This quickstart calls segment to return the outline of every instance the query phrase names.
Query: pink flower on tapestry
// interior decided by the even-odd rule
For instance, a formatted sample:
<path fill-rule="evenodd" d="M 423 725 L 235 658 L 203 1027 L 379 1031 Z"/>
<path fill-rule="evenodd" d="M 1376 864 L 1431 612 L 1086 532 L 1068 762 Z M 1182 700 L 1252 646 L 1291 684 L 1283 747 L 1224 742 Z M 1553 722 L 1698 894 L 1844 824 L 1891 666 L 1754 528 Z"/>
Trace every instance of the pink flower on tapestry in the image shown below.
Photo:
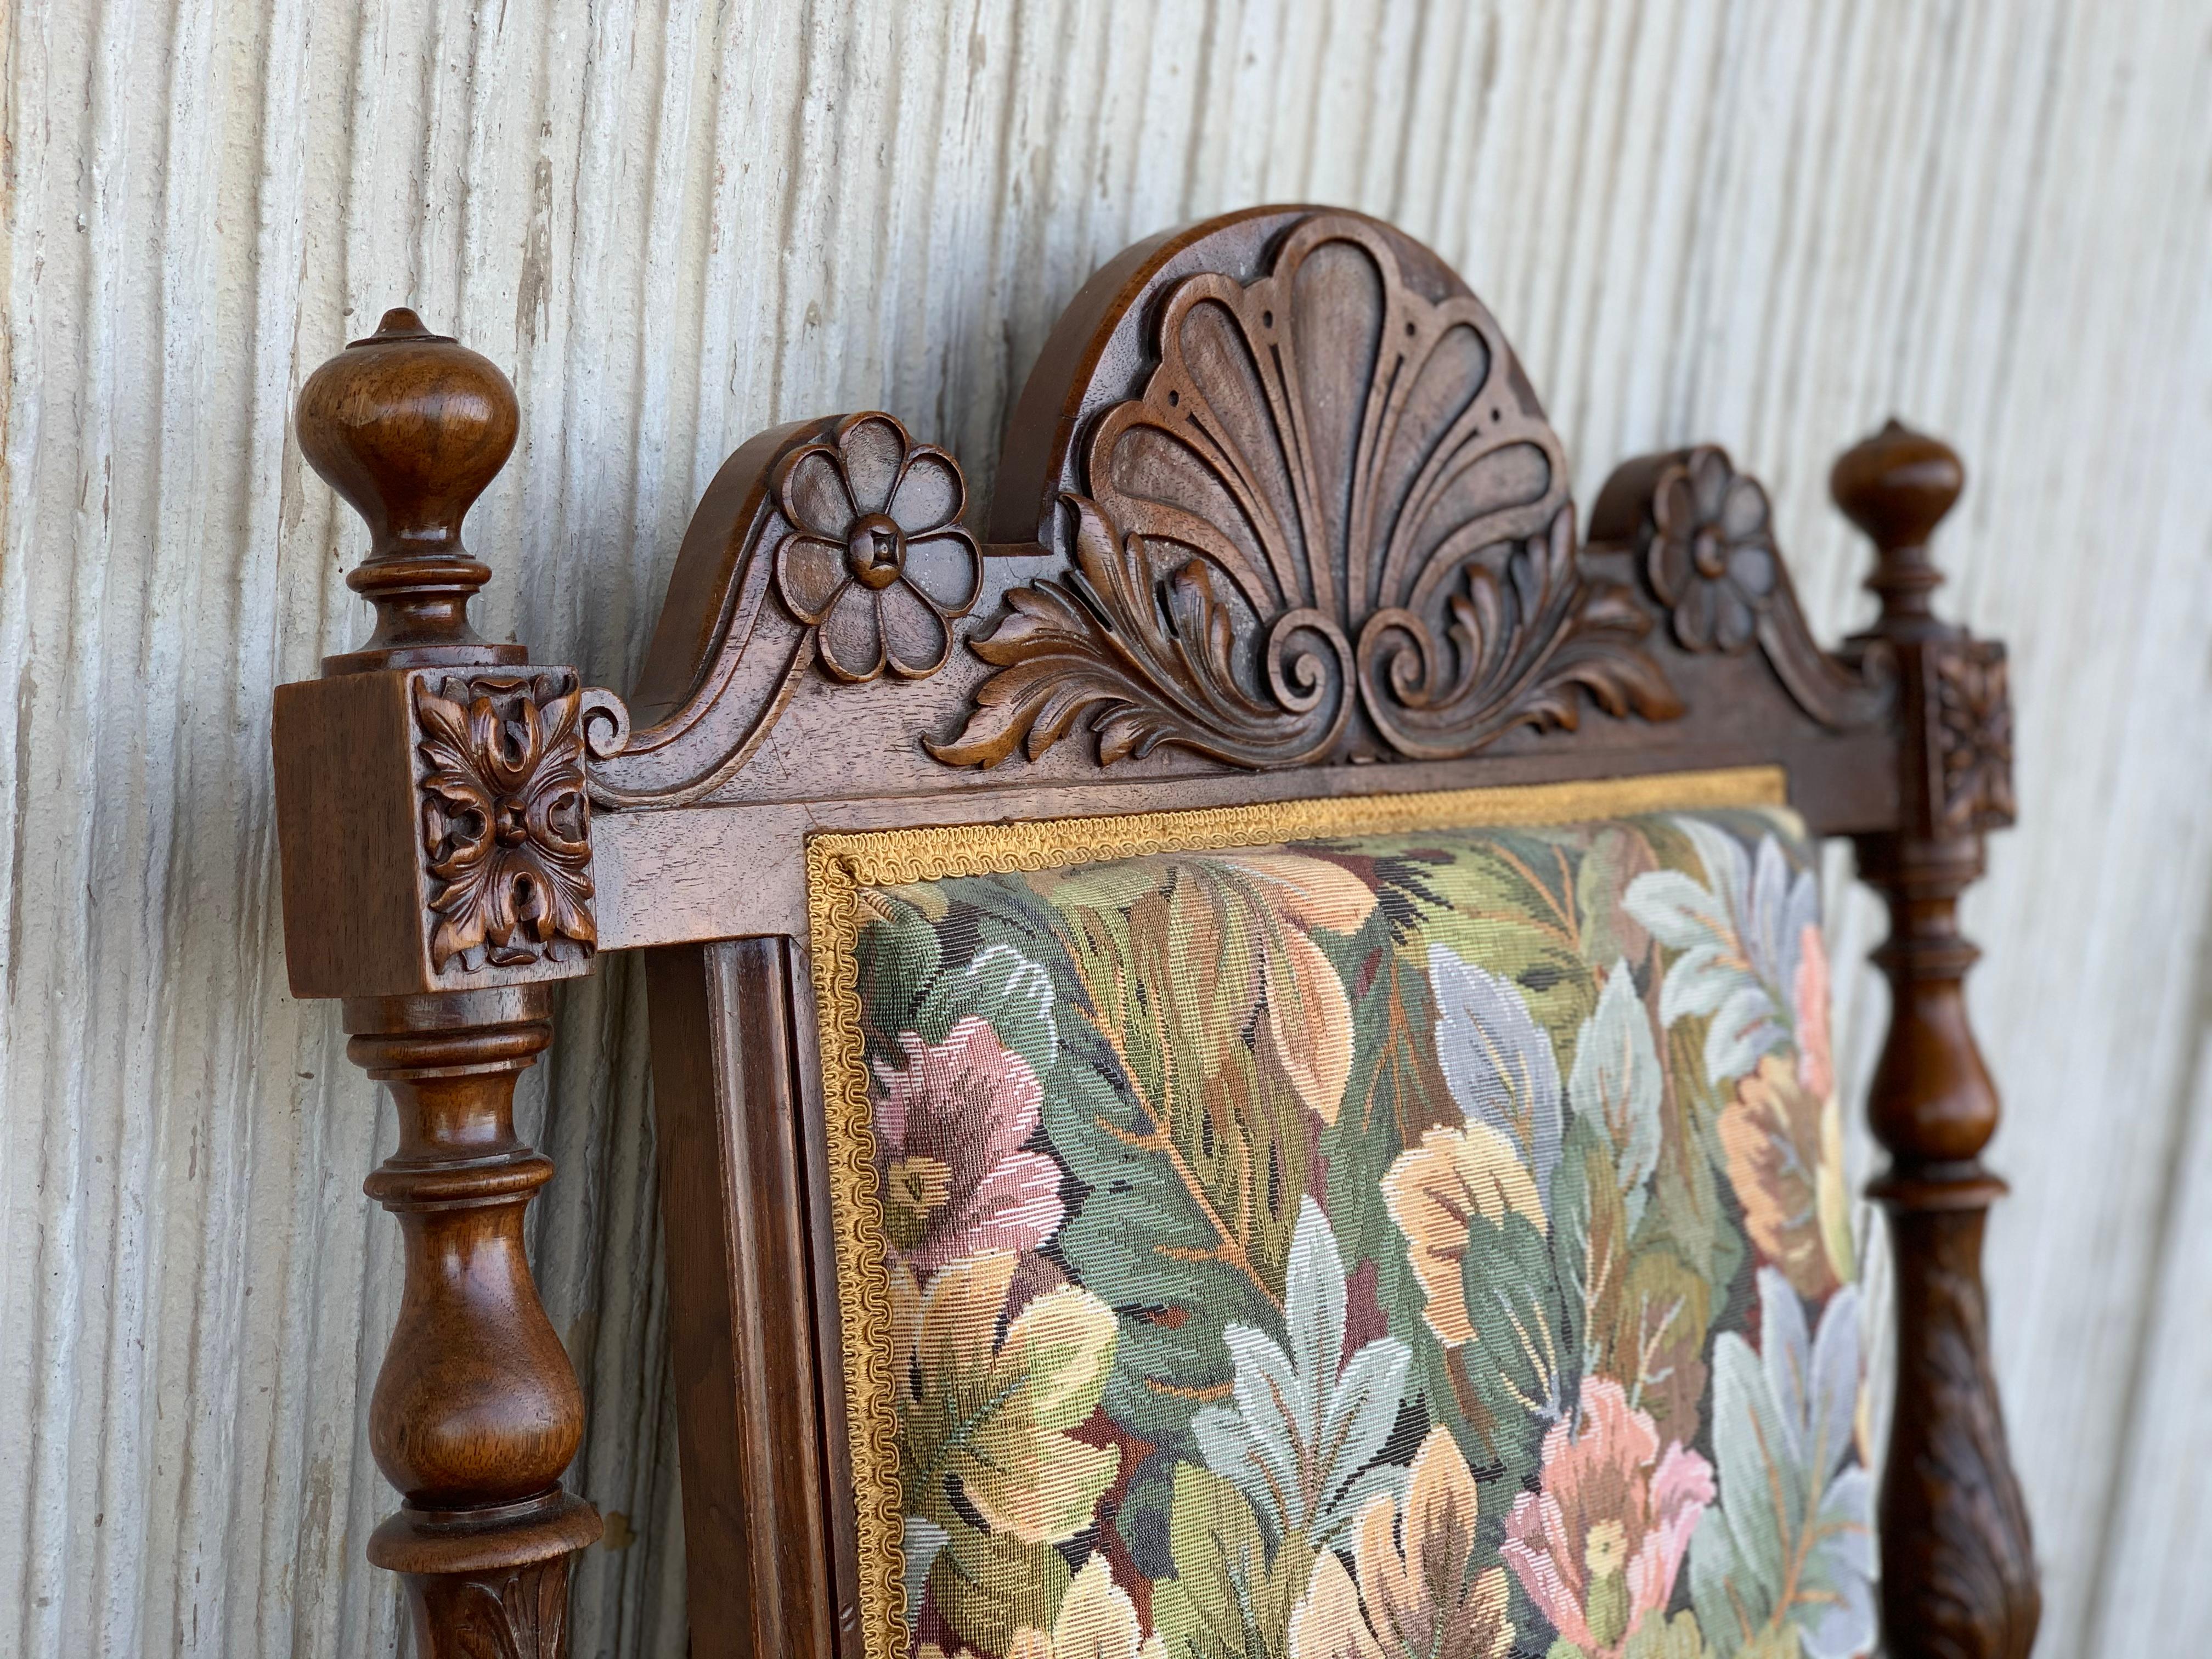
<path fill-rule="evenodd" d="M 1826 1097 L 1834 1084 L 1830 1034 L 1830 975 L 1822 935 L 1818 925 L 1808 924 L 1802 929 L 1799 957 L 1793 991 L 1801 1079 L 1817 1100 Z"/>
<path fill-rule="evenodd" d="M 1564 1639 L 1593 1659 L 1616 1659 L 1648 1615 L 1662 1616 L 1698 1522 L 1716 1495 L 1711 1468 L 1701 1455 L 1674 1442 L 1662 1455 L 1652 1418 L 1629 1405 L 1619 1382 L 1595 1377 L 1583 1386 L 1580 1434 L 1564 1421 L 1549 1430 L 1542 1444 L 1541 1491 L 1521 1494 L 1510 1515 L 1503 1554 L 1528 1593 Z"/>
<path fill-rule="evenodd" d="M 1033 1249 L 1051 1236 L 1062 1220 L 1060 1167 L 1049 1156 L 1024 1148 L 1037 1128 L 1042 1088 L 1024 1058 L 1005 1047 L 987 1021 L 970 1016 L 954 1024 L 943 1043 L 926 1044 L 915 1031 L 899 1034 L 904 1067 L 877 1066 L 879 1088 L 872 1101 L 878 1166 L 889 1237 L 916 1273 L 925 1275 L 951 1261 L 987 1251 Z"/>

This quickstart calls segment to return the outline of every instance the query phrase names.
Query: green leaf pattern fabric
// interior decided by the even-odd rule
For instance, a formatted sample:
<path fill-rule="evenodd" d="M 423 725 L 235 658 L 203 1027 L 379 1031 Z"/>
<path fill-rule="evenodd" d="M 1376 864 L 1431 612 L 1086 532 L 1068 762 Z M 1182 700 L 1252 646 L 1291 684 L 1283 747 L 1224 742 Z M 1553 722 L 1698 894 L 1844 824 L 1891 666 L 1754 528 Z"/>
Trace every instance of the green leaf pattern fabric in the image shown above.
<path fill-rule="evenodd" d="M 1371 1497 L 1397 1490 L 1406 1471 L 1378 1458 L 1398 1416 L 1411 1355 L 1404 1342 L 1382 1335 L 1346 1352 L 1346 1281 L 1334 1237 L 1318 1204 L 1303 1198 L 1288 1267 L 1284 1320 L 1287 1347 L 1264 1331 L 1231 1324 L 1224 1332 L 1237 1371 L 1232 1403 L 1204 1407 L 1193 1417 L 1192 1431 L 1206 1464 L 1243 1492 L 1276 1539 L 1297 1538 L 1315 1546 L 1332 1544 L 1355 1522 Z"/>
<path fill-rule="evenodd" d="M 889 1284 L 908 1632 L 926 1659 L 1732 1659 L 1737 1655 L 1853 1659 L 1874 1642 L 1874 1544 L 1862 1432 L 1859 1328 L 1812 852 L 1788 812 L 1745 809 L 1534 828 L 1468 829 L 1147 858 L 870 890 L 856 955 Z"/>

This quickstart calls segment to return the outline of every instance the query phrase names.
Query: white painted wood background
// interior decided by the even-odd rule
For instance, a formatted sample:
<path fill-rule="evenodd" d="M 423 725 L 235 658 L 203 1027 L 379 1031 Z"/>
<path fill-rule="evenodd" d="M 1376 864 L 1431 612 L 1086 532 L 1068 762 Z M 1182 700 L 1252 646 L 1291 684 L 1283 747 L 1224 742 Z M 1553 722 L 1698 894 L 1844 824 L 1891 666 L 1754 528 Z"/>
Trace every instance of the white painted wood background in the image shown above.
<path fill-rule="evenodd" d="M 1966 909 L 1989 952 L 1971 997 L 2009 1114 L 1993 1158 L 2016 1182 L 1991 1234 L 1997 1348 L 2048 1584 L 2044 1656 L 2169 1653 L 2212 1624 L 2212 21 L 2199 0 L 1820 0 L 1820 3 L 1292 3 L 549 0 L 4 0 L 6 467 L 0 545 L 4 1000 L 0 1029 L 0 1655 L 270 1656 L 391 1651 L 396 1597 L 361 1551 L 387 1502 L 359 1427 L 398 1285 L 396 1229 L 358 1190 L 393 1134 L 389 1106 L 344 1060 L 334 1010 L 288 999 L 278 940 L 267 727 L 271 689 L 360 635 L 363 611 L 339 582 L 365 538 L 298 459 L 287 414 L 307 372 L 404 301 L 506 366 L 522 398 L 523 441 L 470 526 L 494 570 L 486 629 L 619 685 L 636 662 L 691 502 L 726 451 L 773 421 L 882 404 L 958 452 L 985 488 L 1006 409 L 1055 313 L 1098 259 L 1172 222 L 1268 198 L 1340 202 L 1395 218 L 1452 258 L 1504 321 L 1576 457 L 1583 500 L 1619 457 L 1711 436 L 1768 480 L 1810 609 L 1832 635 L 1866 615 L 1862 551 L 1824 501 L 1830 455 L 1894 410 L 1955 441 L 1974 480 L 1942 544 L 1951 606 L 2014 647 L 2022 816 Z M 561 1169 L 534 1215 L 538 1272 L 590 1397 L 580 1485 L 611 1514 L 574 1596 L 578 1655 L 682 1653 L 681 1548 L 639 975 L 615 962 L 572 992 L 523 1114 Z M 1865 973 L 1840 979 L 1840 1025 L 1863 1079 L 1884 1001 Z M 1839 963 L 1880 932 L 1838 869 Z"/>

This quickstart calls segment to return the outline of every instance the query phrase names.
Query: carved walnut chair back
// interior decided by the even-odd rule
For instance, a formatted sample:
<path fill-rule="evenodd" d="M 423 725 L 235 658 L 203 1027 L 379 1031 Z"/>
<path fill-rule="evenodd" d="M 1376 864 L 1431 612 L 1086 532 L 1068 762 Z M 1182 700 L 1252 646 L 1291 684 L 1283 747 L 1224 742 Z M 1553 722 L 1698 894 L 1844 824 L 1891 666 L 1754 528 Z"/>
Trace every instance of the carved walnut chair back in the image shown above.
<path fill-rule="evenodd" d="M 514 1134 L 513 1085 L 549 1041 L 553 988 L 617 950 L 647 951 L 695 1654 L 886 1656 L 906 1616 L 869 1404 L 891 1386 L 886 1340 L 854 1287 L 884 1269 L 865 1237 L 884 1217 L 867 1151 L 870 1073 L 849 1038 L 859 908 L 882 884 L 1067 863 L 1054 841 L 1121 854 L 1286 840 L 1267 824 L 1423 825 L 1470 792 L 1532 791 L 1520 820 L 1593 785 L 1645 805 L 1788 804 L 1811 836 L 1849 836 L 1893 920 L 1878 957 L 1895 997 L 1870 1103 L 1895 1251 L 1898 1388 L 1878 1505 L 1881 1626 L 1888 1653 L 2021 1659 L 2039 1611 L 2029 1540 L 1989 1368 L 1979 1267 L 1984 1214 L 2002 1186 L 1978 1163 L 1998 1106 L 1966 1018 L 1954 903 L 2012 810 L 2003 650 L 1936 617 L 1929 537 L 1964 484 L 1951 451 L 1893 422 L 1836 463 L 1834 498 L 1875 543 L 1879 619 L 1832 653 L 1810 638 L 1756 483 L 1713 447 L 1632 459 L 1613 473 L 1579 533 L 1562 447 L 1496 320 L 1437 257 L 1389 226 L 1345 212 L 1273 207 L 1227 216 L 1142 242 L 1101 270 L 1067 307 L 1011 419 L 984 538 L 973 533 L 959 465 L 880 413 L 796 423 L 744 444 L 710 483 L 684 541 L 642 678 L 627 702 L 472 631 L 466 605 L 491 574 L 462 546 L 462 516 L 504 464 L 517 431 L 514 394 L 495 367 L 400 310 L 315 374 L 301 394 L 297 431 L 309 461 L 368 521 L 372 551 L 348 581 L 377 609 L 369 640 L 278 695 L 275 725 L 288 951 L 296 994 L 343 999 L 350 1053 L 398 1102 L 400 1146 L 367 1183 L 405 1231 L 406 1294 L 371 1407 L 372 1447 L 404 1502 L 370 1542 L 371 1560 L 404 1575 L 424 1654 L 561 1654 L 569 1556 L 599 1535 L 597 1512 L 562 1487 L 584 1406 L 524 1259 L 522 1213 L 552 1169 Z"/>

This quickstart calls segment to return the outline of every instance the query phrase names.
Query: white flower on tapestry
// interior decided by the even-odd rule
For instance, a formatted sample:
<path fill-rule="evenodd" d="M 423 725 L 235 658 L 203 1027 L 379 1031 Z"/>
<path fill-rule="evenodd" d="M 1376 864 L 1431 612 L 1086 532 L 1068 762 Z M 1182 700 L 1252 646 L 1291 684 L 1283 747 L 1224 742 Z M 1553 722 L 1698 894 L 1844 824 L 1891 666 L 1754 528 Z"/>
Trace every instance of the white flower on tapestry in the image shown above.
<path fill-rule="evenodd" d="M 1869 1472 L 1852 1456 L 1861 1377 L 1858 1291 L 1846 1285 L 1830 1297 L 1809 1337 L 1800 1297 L 1778 1271 L 1763 1267 L 1758 1274 L 1761 1322 L 1760 1350 L 1734 1332 L 1722 1334 L 1715 1346 L 1712 1431 L 1719 1476 L 1718 1503 L 1700 1524 L 1690 1548 L 1691 1582 L 1698 1618 L 1717 1659 L 1729 1659 L 1742 1648 L 1765 1654 L 1762 1635 L 1795 1641 L 1807 1659 L 1850 1659 L 1868 1650 L 1875 1636 L 1872 1493 Z"/>
<path fill-rule="evenodd" d="M 1625 957 L 1607 974 L 1595 1013 L 1580 1026 L 1566 1094 L 1574 1116 L 1601 1127 L 1613 1151 L 1626 1220 L 1632 1231 L 1641 1218 L 1647 1200 L 1646 1184 L 1657 1165 L 1661 1148 L 1663 1078 L 1650 1023 Z"/>
<path fill-rule="evenodd" d="M 1504 1137 L 1532 1177 L 1538 1197 L 1548 1210 L 1552 1178 L 1561 1155 L 1565 1108 L 1557 1060 L 1551 1041 L 1532 1017 L 1522 996 L 1510 982 L 1466 961 L 1449 946 L 1438 942 L 1429 948 L 1429 969 L 1437 1009 L 1436 1042 L 1438 1061 L 1449 1091 L 1470 1125 L 1484 1125 Z"/>
<path fill-rule="evenodd" d="M 1224 1333 L 1235 1364 L 1234 1404 L 1208 1407 L 1194 1415 L 1191 1427 L 1207 1465 L 1241 1490 L 1279 1540 L 1295 1537 L 1325 1547 L 1352 1526 L 1370 1498 L 1398 1492 L 1407 1474 L 1403 1468 L 1372 1464 L 1395 1425 L 1411 1359 L 1410 1349 L 1393 1337 L 1376 1337 L 1346 1356 L 1346 1277 L 1334 1234 L 1318 1205 L 1303 1199 L 1289 1258 L 1285 1315 L 1287 1346 L 1258 1330 L 1231 1324 Z"/>
<path fill-rule="evenodd" d="M 1818 936 L 1818 882 L 1811 870 L 1792 872 L 1776 837 L 1762 836 L 1754 857 L 1734 837 L 1711 823 L 1685 816 L 1673 821 L 1695 847 L 1709 878 L 1704 886 L 1680 871 L 1650 872 L 1635 878 L 1624 897 L 1623 908 L 1666 947 L 1680 953 L 1671 964 L 1661 989 L 1660 1018 L 1669 1029 L 1683 1017 L 1711 1016 L 1704 1051 L 1708 1079 L 1716 1085 L 1753 1071 L 1761 1055 L 1792 1039 L 1800 969 L 1808 930 Z"/>

